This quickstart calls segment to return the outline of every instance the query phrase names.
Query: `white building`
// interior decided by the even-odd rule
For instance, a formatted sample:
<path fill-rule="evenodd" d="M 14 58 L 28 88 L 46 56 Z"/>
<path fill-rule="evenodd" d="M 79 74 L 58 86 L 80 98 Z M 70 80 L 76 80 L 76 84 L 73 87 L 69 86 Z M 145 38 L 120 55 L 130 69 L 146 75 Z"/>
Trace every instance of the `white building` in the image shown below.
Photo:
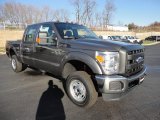
<path fill-rule="evenodd" d="M 111 25 L 107 25 L 107 29 L 113 31 L 129 31 L 127 26 L 119 26 Z"/>

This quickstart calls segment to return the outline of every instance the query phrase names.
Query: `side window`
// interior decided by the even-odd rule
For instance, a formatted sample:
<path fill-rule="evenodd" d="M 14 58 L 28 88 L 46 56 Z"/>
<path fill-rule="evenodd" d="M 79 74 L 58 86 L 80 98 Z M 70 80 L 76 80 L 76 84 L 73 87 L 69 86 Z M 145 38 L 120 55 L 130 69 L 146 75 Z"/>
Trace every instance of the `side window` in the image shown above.
<path fill-rule="evenodd" d="M 54 45 L 55 43 L 54 39 L 53 41 L 53 36 L 55 36 L 55 33 L 52 27 L 52 25 L 48 24 L 43 24 L 45 25 L 41 25 L 39 31 L 39 36 L 38 36 L 40 40 L 40 44 L 50 44 Z"/>
<path fill-rule="evenodd" d="M 26 35 L 24 41 L 25 42 L 29 42 L 30 43 L 34 42 L 34 40 L 36 33 L 36 28 L 33 26 L 31 26 L 27 28 Z"/>

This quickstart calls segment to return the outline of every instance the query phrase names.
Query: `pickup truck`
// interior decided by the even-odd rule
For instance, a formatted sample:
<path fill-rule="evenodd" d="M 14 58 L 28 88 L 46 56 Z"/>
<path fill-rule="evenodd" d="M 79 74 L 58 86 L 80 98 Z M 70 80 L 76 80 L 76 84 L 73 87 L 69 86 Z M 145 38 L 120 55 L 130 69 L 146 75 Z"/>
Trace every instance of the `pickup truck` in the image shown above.
<path fill-rule="evenodd" d="M 82 25 L 72 23 L 58 22 L 45 22 L 43 23 L 39 23 L 28 26 L 25 31 L 23 37 L 21 41 L 8 41 L 6 44 L 6 53 L 10 59 L 12 68 L 14 72 L 19 72 L 24 71 L 27 67 L 47 72 L 59 77 L 63 79 L 65 84 L 64 88 L 68 96 L 73 103 L 81 107 L 88 108 L 92 106 L 96 101 L 99 95 L 101 95 L 105 101 L 118 100 L 131 90 L 142 83 L 144 79 L 146 70 L 144 63 L 144 47 L 140 45 L 127 43 L 116 41 L 109 41 L 101 39 L 94 34 L 91 30 L 86 27 Z"/>
<path fill-rule="evenodd" d="M 136 43 L 141 44 L 144 42 L 142 40 L 134 36 L 123 36 L 122 38 L 127 40 L 131 42 L 131 43 L 135 43 L 138 44 Z"/>

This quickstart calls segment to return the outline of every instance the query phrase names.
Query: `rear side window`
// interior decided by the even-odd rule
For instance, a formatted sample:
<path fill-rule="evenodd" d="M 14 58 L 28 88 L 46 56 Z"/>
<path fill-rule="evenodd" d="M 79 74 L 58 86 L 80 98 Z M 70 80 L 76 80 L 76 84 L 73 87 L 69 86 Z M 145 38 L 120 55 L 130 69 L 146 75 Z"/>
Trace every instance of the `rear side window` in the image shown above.
<path fill-rule="evenodd" d="M 24 42 L 26 42 L 33 43 L 35 38 L 36 32 L 36 27 L 34 26 L 29 26 L 27 29 Z"/>

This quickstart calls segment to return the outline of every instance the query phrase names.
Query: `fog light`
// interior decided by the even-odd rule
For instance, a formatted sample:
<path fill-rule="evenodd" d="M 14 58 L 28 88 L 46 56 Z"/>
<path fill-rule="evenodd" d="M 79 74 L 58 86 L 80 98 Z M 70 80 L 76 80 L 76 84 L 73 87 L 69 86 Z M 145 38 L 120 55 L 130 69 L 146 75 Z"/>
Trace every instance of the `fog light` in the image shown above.
<path fill-rule="evenodd" d="M 109 86 L 109 90 L 122 90 L 123 88 L 123 83 L 119 81 L 112 81 L 114 82 L 110 82 Z"/>
<path fill-rule="evenodd" d="M 144 76 L 139 79 L 139 84 L 141 84 L 144 80 Z"/>

